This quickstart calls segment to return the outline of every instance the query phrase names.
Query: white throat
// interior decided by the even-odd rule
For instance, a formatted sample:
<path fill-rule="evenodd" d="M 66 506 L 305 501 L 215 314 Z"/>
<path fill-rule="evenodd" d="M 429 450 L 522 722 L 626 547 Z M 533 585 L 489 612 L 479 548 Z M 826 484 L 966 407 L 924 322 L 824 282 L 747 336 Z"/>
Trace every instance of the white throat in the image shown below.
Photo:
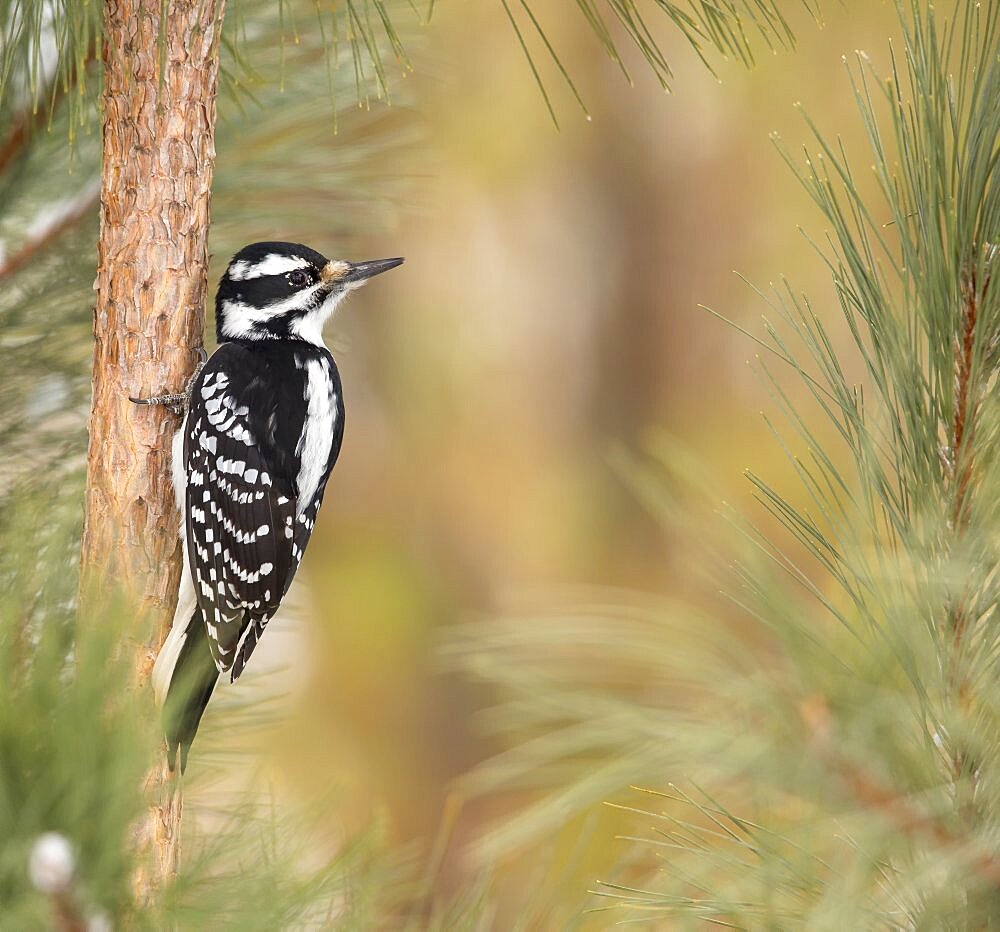
<path fill-rule="evenodd" d="M 325 347 L 322 331 L 327 321 L 331 318 L 346 294 L 345 289 L 329 295 L 317 308 L 302 316 L 295 319 L 289 327 L 290 332 L 304 341 L 320 347 Z"/>
<path fill-rule="evenodd" d="M 241 302 L 228 300 L 223 302 L 222 307 L 225 322 L 222 335 L 226 339 L 265 340 L 274 338 L 265 325 L 268 321 L 293 312 L 295 307 L 302 299 L 302 295 L 296 295 L 263 308 L 255 308 Z M 324 327 L 350 289 L 342 289 L 329 295 L 315 308 L 300 316 L 296 316 L 289 324 L 289 332 L 294 336 L 313 345 L 325 348 L 322 333 Z"/>

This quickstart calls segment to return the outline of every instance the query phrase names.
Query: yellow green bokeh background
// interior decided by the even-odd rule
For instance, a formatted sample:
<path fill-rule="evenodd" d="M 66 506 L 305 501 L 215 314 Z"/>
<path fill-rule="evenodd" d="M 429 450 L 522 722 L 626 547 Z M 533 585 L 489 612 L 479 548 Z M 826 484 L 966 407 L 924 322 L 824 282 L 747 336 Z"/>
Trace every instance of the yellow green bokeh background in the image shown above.
<path fill-rule="evenodd" d="M 478 869 L 473 841 L 532 794 L 467 799 L 462 776 L 502 748 L 505 739 L 484 732 L 481 713 L 494 698 L 442 662 L 440 649 L 455 624 L 503 616 L 513 604 L 570 605 L 574 586 L 623 588 L 663 596 L 701 597 L 688 572 L 715 503 L 755 506 L 742 470 L 751 467 L 795 498 L 791 469 L 760 412 L 774 407 L 754 372 L 755 343 L 700 307 L 706 305 L 760 335 L 767 305 L 740 276 L 763 289 L 787 275 L 793 288 L 807 293 L 851 369 L 850 337 L 842 323 L 827 272 L 801 230 L 822 241 L 823 224 L 769 137 L 776 132 L 796 157 L 811 135 L 798 105 L 829 135 L 839 135 L 860 176 L 869 161 L 843 59 L 862 49 L 881 67 L 896 23 L 890 3 L 828 4 L 822 25 L 793 10 L 797 49 L 772 54 L 758 43 L 754 68 L 712 57 L 714 77 L 670 26 L 651 18 L 676 75 L 666 95 L 630 46 L 622 45 L 635 86 L 630 86 L 570 5 L 546 1 L 534 9 L 589 107 L 591 120 L 581 113 L 537 42 L 532 45 L 559 118 L 554 127 L 500 4 L 441 3 L 411 48 L 414 70 L 396 79 L 407 104 L 377 115 L 378 124 L 403 127 L 418 140 L 370 167 L 373 187 L 383 172 L 397 199 L 387 229 L 311 245 L 359 258 L 404 254 L 407 264 L 355 296 L 328 330 L 344 379 L 348 411 L 345 443 L 303 571 L 288 677 L 299 700 L 290 720 L 269 734 L 275 779 L 292 790 L 336 790 L 344 804 L 329 813 L 331 827 L 379 816 L 394 840 L 437 838 L 447 809 L 448 854 L 438 883 L 461 888 Z M 578 910 L 588 886 L 624 856 L 624 816 L 606 809 L 568 819 L 568 831 L 504 856 L 497 879 L 513 914 L 543 874 L 561 894 L 564 920 Z M 717 491 L 716 503 L 680 502 L 697 513 L 677 528 L 664 528 L 635 492 L 620 465 L 663 433 L 687 451 Z M 362 123 L 346 116 L 328 146 L 331 160 Z M 317 214 L 310 225 L 319 236 L 326 218 Z"/>

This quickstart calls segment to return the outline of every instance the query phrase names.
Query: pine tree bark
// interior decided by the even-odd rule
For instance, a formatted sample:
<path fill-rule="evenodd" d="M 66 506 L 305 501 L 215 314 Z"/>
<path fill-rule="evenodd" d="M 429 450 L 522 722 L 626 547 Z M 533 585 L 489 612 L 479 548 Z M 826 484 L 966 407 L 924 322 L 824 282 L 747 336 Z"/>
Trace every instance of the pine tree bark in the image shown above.
<path fill-rule="evenodd" d="M 214 142 L 220 28 L 226 0 L 104 0 L 103 162 L 98 272 L 95 284 L 93 396 L 89 425 L 88 471 L 81 562 L 84 605 L 98 612 L 111 587 L 124 594 L 134 619 L 137 687 L 146 687 L 153 660 L 171 622 L 181 569 L 177 514 L 170 479 L 170 441 L 179 419 L 164 408 L 134 406 L 128 399 L 182 390 L 194 368 L 202 341 L 207 274 L 209 210 L 215 153 Z M 175 872 L 181 799 L 173 794 L 164 761 L 149 774 L 150 810 L 137 835 L 151 866 L 136 883 L 142 900 Z"/>

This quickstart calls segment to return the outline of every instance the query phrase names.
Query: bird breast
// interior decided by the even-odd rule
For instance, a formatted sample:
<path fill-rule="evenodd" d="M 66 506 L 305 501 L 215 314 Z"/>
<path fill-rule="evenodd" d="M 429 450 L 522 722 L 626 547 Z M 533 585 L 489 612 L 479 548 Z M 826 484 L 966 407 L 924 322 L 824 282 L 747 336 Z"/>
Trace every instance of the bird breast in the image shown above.
<path fill-rule="evenodd" d="M 303 360 L 297 360 L 297 364 L 305 370 L 304 397 L 306 404 L 306 415 L 301 436 L 296 449 L 301 464 L 297 480 L 298 494 L 296 512 L 300 516 L 312 501 L 328 471 L 337 417 L 337 401 L 329 360 L 325 358 L 310 357 Z"/>

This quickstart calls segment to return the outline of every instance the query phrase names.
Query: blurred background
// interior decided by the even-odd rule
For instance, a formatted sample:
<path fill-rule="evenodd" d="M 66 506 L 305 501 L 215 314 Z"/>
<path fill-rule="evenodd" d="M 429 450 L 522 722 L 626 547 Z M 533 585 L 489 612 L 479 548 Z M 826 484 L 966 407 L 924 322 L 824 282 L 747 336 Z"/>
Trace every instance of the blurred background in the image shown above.
<path fill-rule="evenodd" d="M 399 833 L 432 834 L 455 777 L 498 748 L 479 728 L 477 714 L 492 698 L 439 671 L 435 650 L 451 625 L 531 606 L 567 604 L 566 585 L 622 587 L 669 596 L 694 589 L 686 556 L 702 543 L 665 530 L 617 466 L 619 451 L 642 451 L 662 431 L 676 439 L 718 484 L 716 501 L 687 503 L 709 524 L 721 502 L 749 503 L 752 490 L 741 474 L 749 466 L 781 485 L 792 472 L 759 411 L 773 405 L 749 364 L 757 349 L 748 338 L 697 306 L 705 304 L 758 335 L 768 308 L 734 270 L 762 288 L 784 275 L 811 297 L 834 338 L 846 344 L 826 270 L 798 228 L 823 237 L 812 207 L 768 137 L 776 130 L 793 151 L 809 136 L 796 102 L 859 153 L 864 151 L 841 56 L 861 48 L 881 57 L 894 24 L 887 4 L 832 5 L 820 30 L 804 15 L 793 20 L 800 43 L 796 54 L 761 54 L 754 70 L 719 61 L 717 81 L 669 28 L 659 34 L 676 75 L 669 96 L 632 55 L 633 88 L 602 55 L 584 19 L 542 10 L 544 25 L 593 115 L 589 122 L 560 89 L 554 68 L 546 76 L 561 125 L 555 130 L 500 6 L 442 4 L 416 53 L 412 92 L 421 136 L 419 163 L 393 227 L 376 236 L 341 241 L 359 256 L 405 254 L 407 265 L 354 298 L 331 327 L 349 402 L 347 440 L 307 564 L 318 670 L 292 744 L 306 746 L 311 733 L 332 736 L 311 772 L 342 768 L 370 799 L 389 804 Z M 585 886 L 601 869 L 585 862 L 571 883 Z M 596 832 L 616 859 L 614 830 Z M 488 817 L 503 819 L 503 804 L 493 802 Z"/>
<path fill-rule="evenodd" d="M 773 54 L 760 47 L 754 69 L 713 57 L 714 76 L 666 23 L 650 20 L 673 68 L 672 94 L 665 93 L 630 45 L 621 47 L 634 84 L 605 56 L 584 18 L 550 2 L 535 9 L 591 113 L 585 117 L 539 49 L 534 48 L 560 124 L 554 127 L 501 4 L 437 3 L 431 23 L 401 32 L 414 68 L 388 68 L 392 102 L 355 106 L 349 63 L 339 70 L 332 103 L 321 42 L 303 2 L 295 41 L 278 48 L 264 25 L 247 31 L 249 72 L 234 65 L 220 112 L 211 287 L 236 248 L 255 239 L 298 239 L 330 255 L 356 259 L 403 255 L 407 264 L 356 295 L 326 331 L 346 385 L 347 427 L 343 451 L 283 626 L 268 629 L 274 648 L 255 657 L 257 679 L 293 696 L 270 723 L 257 721 L 252 746 L 271 751 L 262 780 L 291 798 L 331 795 L 325 817 L 333 834 L 379 819 L 394 842 L 437 843 L 444 852 L 439 884 L 459 888 L 479 869 L 477 841 L 533 796 L 530 779 L 514 793 L 477 795 L 462 777 L 502 752 L 510 738 L 488 727 L 495 696 L 454 667 L 443 650 L 455 625 L 523 614 L 527 624 L 606 589 L 703 601 L 705 611 L 723 611 L 689 572 L 718 505 L 752 500 L 741 472 L 751 466 L 779 486 L 791 470 L 759 412 L 772 404 L 753 371 L 754 343 L 698 306 L 708 306 L 758 335 L 767 306 L 733 270 L 763 289 L 784 275 L 811 299 L 835 341 L 848 344 L 824 266 L 797 226 L 822 239 L 813 209 L 768 136 L 777 131 L 794 153 L 809 133 L 796 104 L 859 155 L 865 150 L 841 56 L 862 48 L 881 62 L 896 20 L 890 4 L 829 4 L 822 26 L 792 11 L 798 50 Z M 90 313 L 95 231 L 96 123 L 66 144 L 69 117 L 63 114 L 4 179 L 0 279 L 5 286 L 0 482 L 34 471 L 78 491 L 87 405 Z M 616 813 L 592 806 L 565 812 L 569 834 L 546 832 L 494 852 L 501 902 L 514 913 L 544 875 L 561 891 L 566 918 L 579 910 L 589 884 L 623 856 Z M 628 462 L 665 436 L 684 450 L 715 494 L 688 503 L 684 524 L 666 529 L 630 480 Z M 240 775 L 203 735 L 192 752 L 190 804 L 208 825 L 213 801 Z M 225 711 L 255 695 L 254 682 L 224 693 L 205 724 L 218 735 Z M 26 422 L 48 436 L 48 446 L 24 442 Z"/>

